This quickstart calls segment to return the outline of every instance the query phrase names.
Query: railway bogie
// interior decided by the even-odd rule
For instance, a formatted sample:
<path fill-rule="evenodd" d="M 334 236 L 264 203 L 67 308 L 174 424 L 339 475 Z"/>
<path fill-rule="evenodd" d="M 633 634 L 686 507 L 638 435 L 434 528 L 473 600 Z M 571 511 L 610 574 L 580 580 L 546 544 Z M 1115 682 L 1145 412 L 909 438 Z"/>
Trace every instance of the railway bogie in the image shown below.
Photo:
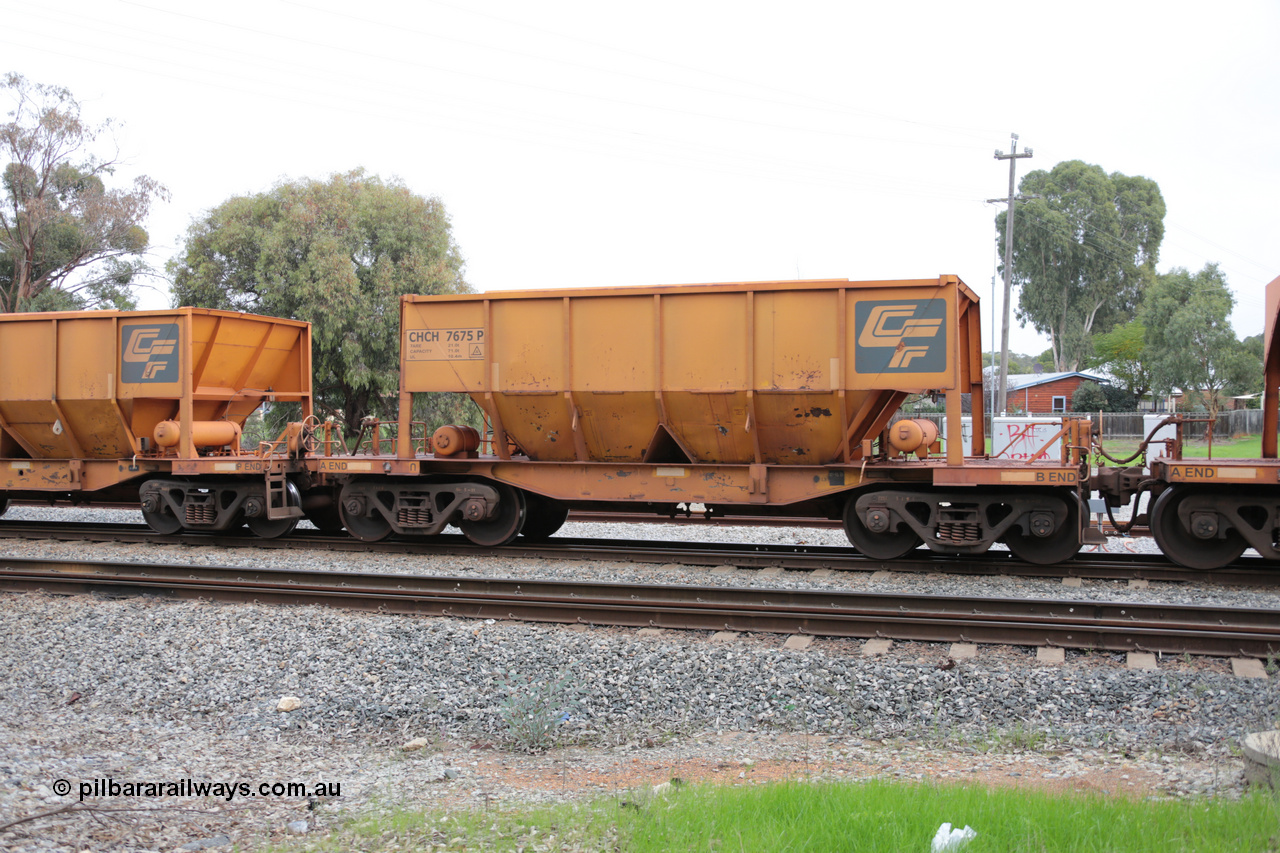
<path fill-rule="evenodd" d="M 1075 491 L 1069 489 L 1005 491 L 942 489 L 901 489 L 881 488 L 858 491 L 850 495 L 844 516 L 847 534 L 857 550 L 874 559 L 894 559 L 925 543 L 932 551 L 960 555 L 985 553 L 995 542 L 1002 542 L 1020 558 L 1035 564 L 1052 564 L 1072 557 L 1082 545 L 1080 501 Z"/>
<path fill-rule="evenodd" d="M 492 546 L 508 543 L 518 535 L 525 519 L 524 499 L 521 492 L 503 483 L 444 479 L 399 480 L 387 478 L 353 479 L 343 486 L 339 497 L 342 521 L 354 537 L 367 541 L 379 541 L 393 534 L 405 536 L 426 536 L 440 533 L 448 525 L 455 525 L 477 544 Z"/>
<path fill-rule="evenodd" d="M 1275 489 L 1202 487 L 1183 483 L 1166 487 L 1154 500 L 1150 514 L 1150 527 L 1158 545 L 1171 560 L 1190 568 L 1218 568 L 1236 559 L 1248 548 L 1252 548 L 1265 558 L 1280 559 L 1280 498 Z"/>
<path fill-rule="evenodd" d="M 277 538 L 291 533 L 303 515 L 301 492 L 295 483 L 285 478 L 277 495 L 271 494 L 263 480 L 181 479 L 155 479 L 145 481 L 139 489 L 139 504 L 145 520 L 158 533 L 169 534 L 187 531 L 221 532 L 245 526 L 261 538 Z"/>

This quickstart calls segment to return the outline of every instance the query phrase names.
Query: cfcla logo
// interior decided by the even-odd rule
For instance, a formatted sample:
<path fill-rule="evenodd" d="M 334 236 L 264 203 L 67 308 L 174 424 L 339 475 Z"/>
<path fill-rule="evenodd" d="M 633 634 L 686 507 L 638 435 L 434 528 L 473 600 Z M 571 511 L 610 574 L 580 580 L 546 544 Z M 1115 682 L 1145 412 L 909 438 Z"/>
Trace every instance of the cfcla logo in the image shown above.
<path fill-rule="evenodd" d="M 913 346 L 904 348 L 895 352 L 889 363 L 889 368 L 900 368 L 908 366 L 912 360 L 925 356 L 928 352 L 928 347 Z"/>
<path fill-rule="evenodd" d="M 914 302 L 868 302 L 857 305 L 857 319 L 861 330 L 857 338 L 858 373 L 882 372 L 886 370 L 903 371 L 935 372 L 945 369 L 945 302 L 941 300 L 921 300 Z M 929 343 L 919 343 L 922 338 Z"/>
<path fill-rule="evenodd" d="M 126 326 L 122 328 L 122 382 L 168 382 L 177 380 L 177 347 L 179 340 L 178 324 Z"/>
<path fill-rule="evenodd" d="M 871 310 L 870 316 L 859 337 L 859 345 L 866 347 L 896 346 L 904 337 L 935 337 L 941 325 L 942 319 L 914 319 L 917 309 L 916 305 L 879 305 Z"/>

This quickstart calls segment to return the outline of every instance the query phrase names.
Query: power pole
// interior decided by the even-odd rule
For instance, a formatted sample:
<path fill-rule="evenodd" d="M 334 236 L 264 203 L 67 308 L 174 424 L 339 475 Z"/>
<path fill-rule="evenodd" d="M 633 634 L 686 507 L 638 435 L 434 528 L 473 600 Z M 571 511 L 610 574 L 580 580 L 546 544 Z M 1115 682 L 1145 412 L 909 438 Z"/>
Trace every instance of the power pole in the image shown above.
<path fill-rule="evenodd" d="M 995 160 L 1010 160 L 1008 199 L 988 199 L 989 202 L 1007 202 L 1008 206 L 1006 225 L 1006 246 L 1004 260 L 1004 296 L 1001 353 L 998 386 L 998 404 L 993 410 L 993 415 L 998 413 L 1002 415 L 1006 412 L 1007 396 L 1008 350 L 1010 315 L 1012 260 L 1012 245 L 1015 201 L 1019 200 L 1015 193 L 1016 184 L 1015 177 L 1017 159 L 1030 158 L 1034 155 L 1032 149 L 1028 147 L 1021 155 L 1017 151 L 1018 134 L 1011 134 L 1012 142 L 1011 153 L 1007 155 L 998 149 L 995 153 Z"/>

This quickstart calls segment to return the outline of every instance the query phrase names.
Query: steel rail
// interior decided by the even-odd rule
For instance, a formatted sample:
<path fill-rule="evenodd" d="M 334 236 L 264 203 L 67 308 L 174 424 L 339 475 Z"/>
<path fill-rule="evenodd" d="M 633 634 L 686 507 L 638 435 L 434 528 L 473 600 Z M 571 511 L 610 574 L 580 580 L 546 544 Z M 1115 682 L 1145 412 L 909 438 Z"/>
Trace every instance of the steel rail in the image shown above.
<path fill-rule="evenodd" d="M 844 530 L 842 520 L 817 517 L 715 515 L 707 516 L 701 513 L 667 515 L 598 511 L 570 511 L 568 522 L 608 524 L 660 524 L 697 526 L 788 527 Z M 1125 536 L 1136 538 L 1146 537 L 1151 534 L 1147 526 L 1134 526 Z M 1109 521 L 1104 521 L 1099 528 L 1107 535 L 1117 535 Z"/>
<path fill-rule="evenodd" d="M 1259 558 L 1242 558 L 1224 569 L 1206 571 L 1185 569 L 1156 555 L 1083 552 L 1071 560 L 1050 567 L 1024 563 L 1008 552 L 996 551 L 974 557 L 939 556 L 920 548 L 910 556 L 890 561 L 868 559 L 849 547 L 805 545 L 676 542 L 656 540 L 607 541 L 555 537 L 543 543 L 527 543 L 519 539 L 511 545 L 490 549 L 474 545 L 461 536 L 447 534 L 421 539 L 395 539 L 369 544 L 344 535 L 331 536 L 304 529 L 282 539 L 266 540 L 244 533 L 159 535 L 143 524 L 112 524 L 73 522 L 27 522 L 0 519 L 0 538 L 51 539 L 69 541 L 139 542 L 236 547 L 521 558 L 599 560 L 708 566 L 731 565 L 746 569 L 776 567 L 798 570 L 832 569 L 850 571 L 878 571 L 1061 578 L 1065 576 L 1104 580 L 1138 579 L 1245 586 L 1280 586 L 1280 567 Z"/>
<path fill-rule="evenodd" d="M 795 633 L 841 637 L 877 637 L 934 642 L 976 642 L 1107 650 L 1254 656 L 1280 655 L 1280 620 L 1272 610 L 1185 605 L 1008 599 L 747 588 L 495 579 L 314 571 L 0 558 L 0 588 L 9 590 L 199 598 L 275 604 L 316 604 L 389 613 L 743 632 Z"/>
<path fill-rule="evenodd" d="M 843 530 L 843 521 L 836 519 L 808 516 L 736 515 L 694 513 L 678 513 L 674 515 L 628 512 L 588 511 L 570 511 L 567 521 L 579 523 L 616 524 L 646 524 L 702 526 L 787 527 Z M 80 508 L 68 502 L 12 501 L 9 506 L 46 507 L 72 510 Z M 139 505 L 121 502 L 92 503 L 93 509 L 139 510 Z M 1136 526 L 1125 535 L 1137 538 L 1149 536 L 1151 531 L 1145 526 Z M 1099 527 L 1108 535 L 1116 535 L 1113 526 L 1104 520 Z"/>

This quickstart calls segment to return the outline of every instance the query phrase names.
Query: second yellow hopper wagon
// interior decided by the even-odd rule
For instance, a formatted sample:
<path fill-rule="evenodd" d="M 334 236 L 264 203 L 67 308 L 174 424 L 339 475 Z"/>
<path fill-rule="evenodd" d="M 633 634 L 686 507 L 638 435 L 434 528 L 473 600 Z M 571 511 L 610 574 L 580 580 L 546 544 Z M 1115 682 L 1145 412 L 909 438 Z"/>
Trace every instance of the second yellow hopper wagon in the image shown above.
<path fill-rule="evenodd" d="M 265 403 L 300 402 L 304 417 L 311 415 L 310 326 L 302 322 L 193 307 L 164 311 L 125 312 L 105 311 L 0 315 L 0 453 L 0 511 L 7 500 L 140 501 L 149 522 L 158 530 L 223 529 L 245 523 L 264 535 L 282 535 L 297 521 L 270 519 L 266 480 L 274 465 L 285 502 L 300 505 L 300 491 L 284 475 L 307 473 L 301 461 L 264 461 L 257 446 L 243 448 L 241 438 L 246 419 Z"/>

